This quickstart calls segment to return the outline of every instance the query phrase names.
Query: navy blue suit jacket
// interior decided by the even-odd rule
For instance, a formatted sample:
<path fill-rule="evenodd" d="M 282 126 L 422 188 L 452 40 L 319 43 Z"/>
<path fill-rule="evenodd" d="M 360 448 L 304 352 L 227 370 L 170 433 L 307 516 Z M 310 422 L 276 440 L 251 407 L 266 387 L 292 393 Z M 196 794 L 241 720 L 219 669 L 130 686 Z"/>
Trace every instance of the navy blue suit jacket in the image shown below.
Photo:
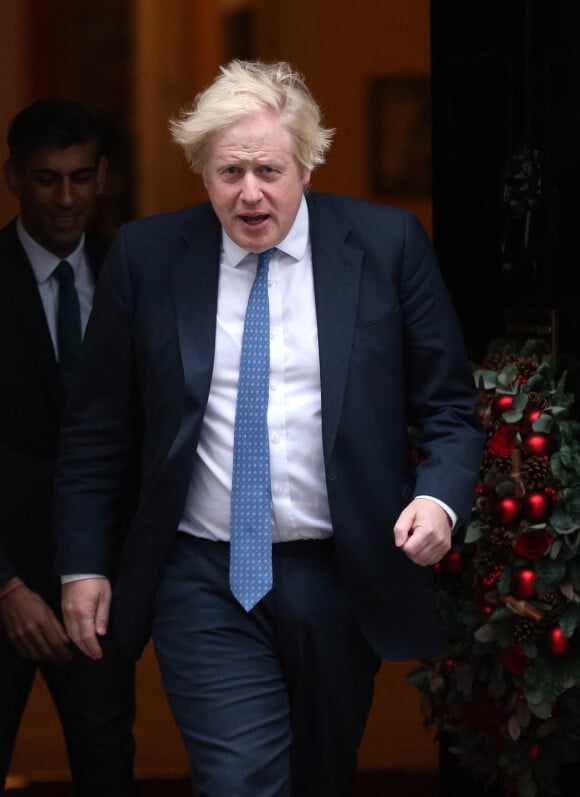
<path fill-rule="evenodd" d="M 0 231 L 0 584 L 17 574 L 32 588 L 46 596 L 48 588 L 59 590 L 53 564 L 54 554 L 52 520 L 53 510 L 53 479 L 64 398 L 54 349 L 33 270 L 16 232 L 16 224 L 15 219 Z M 93 241 L 89 241 L 87 247 L 88 260 L 96 278 L 106 250 Z"/>
<path fill-rule="evenodd" d="M 328 495 L 340 569 L 362 629 L 379 656 L 403 660 L 436 653 L 442 642 L 433 602 L 431 568 L 416 567 L 394 544 L 393 525 L 401 510 L 415 494 L 439 497 L 466 520 L 470 513 L 482 442 L 472 374 L 464 352 L 461 333 L 427 236 L 411 213 L 352 199 L 315 193 L 308 195 L 321 376 L 322 432 Z M 221 227 L 209 203 L 189 209 L 135 222 L 122 228 L 105 264 L 84 345 L 80 378 L 63 431 L 57 479 L 57 517 L 60 573 L 109 572 L 114 531 L 133 458 L 139 456 L 141 484 L 138 506 L 124 547 L 123 560 L 114 591 L 112 623 L 128 653 L 138 655 L 147 640 L 155 592 L 183 510 L 211 381 L 214 348 Z M 410 463 L 408 432 L 410 422 L 418 429 L 417 443 L 425 459 L 415 470 Z"/>

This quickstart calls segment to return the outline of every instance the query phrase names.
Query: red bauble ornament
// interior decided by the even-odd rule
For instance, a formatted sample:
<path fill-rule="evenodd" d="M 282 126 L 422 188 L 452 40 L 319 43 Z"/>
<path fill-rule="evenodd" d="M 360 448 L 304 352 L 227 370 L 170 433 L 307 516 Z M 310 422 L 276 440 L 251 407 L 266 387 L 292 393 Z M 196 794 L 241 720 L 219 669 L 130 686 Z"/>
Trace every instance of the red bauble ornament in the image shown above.
<path fill-rule="evenodd" d="M 531 523 L 543 523 L 547 521 L 550 516 L 552 508 L 552 497 L 542 491 L 536 491 L 525 494 L 521 501 L 523 517 Z"/>
<path fill-rule="evenodd" d="M 443 563 L 447 571 L 455 575 L 459 575 L 463 570 L 464 564 L 462 555 L 456 551 L 452 551 L 447 554 L 443 560 Z"/>
<path fill-rule="evenodd" d="M 492 402 L 491 407 L 492 417 L 497 418 L 505 412 L 509 411 L 513 408 L 514 396 L 509 394 L 500 394 L 495 396 Z"/>
<path fill-rule="evenodd" d="M 549 455 L 552 445 L 549 435 L 537 432 L 533 432 L 526 436 L 523 442 L 524 451 L 530 456 L 544 457 Z"/>
<path fill-rule="evenodd" d="M 511 592 L 513 596 L 519 599 L 527 600 L 532 599 L 535 595 L 535 583 L 538 577 L 534 570 L 527 568 L 517 568 L 512 572 L 511 581 Z"/>
<path fill-rule="evenodd" d="M 512 526 L 518 524 L 521 518 L 521 504 L 519 499 L 513 496 L 505 496 L 497 501 L 494 510 L 495 521 L 500 525 L 507 526 Z"/>
<path fill-rule="evenodd" d="M 552 654 L 556 656 L 561 656 L 565 654 L 569 646 L 569 640 L 563 635 L 562 630 L 558 627 L 554 627 L 548 631 L 545 641 L 546 649 Z"/>

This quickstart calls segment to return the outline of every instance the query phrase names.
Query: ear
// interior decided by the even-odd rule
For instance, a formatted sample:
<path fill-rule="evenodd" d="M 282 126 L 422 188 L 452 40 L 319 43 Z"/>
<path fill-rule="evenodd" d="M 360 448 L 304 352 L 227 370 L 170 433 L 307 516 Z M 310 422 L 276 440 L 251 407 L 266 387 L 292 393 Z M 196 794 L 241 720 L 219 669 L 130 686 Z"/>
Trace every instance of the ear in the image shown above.
<path fill-rule="evenodd" d="M 304 171 L 302 177 L 302 183 L 305 189 L 309 186 L 309 185 L 312 173 L 312 171 L 308 169 Z"/>
<path fill-rule="evenodd" d="M 6 184 L 13 195 L 18 198 L 21 192 L 20 183 L 20 174 L 14 163 L 9 158 L 4 164 L 4 173 Z"/>
<path fill-rule="evenodd" d="M 101 195 L 103 193 L 105 186 L 108 169 L 108 161 L 106 157 L 102 155 L 99 160 L 97 167 L 96 178 L 96 191 L 97 195 Z"/>

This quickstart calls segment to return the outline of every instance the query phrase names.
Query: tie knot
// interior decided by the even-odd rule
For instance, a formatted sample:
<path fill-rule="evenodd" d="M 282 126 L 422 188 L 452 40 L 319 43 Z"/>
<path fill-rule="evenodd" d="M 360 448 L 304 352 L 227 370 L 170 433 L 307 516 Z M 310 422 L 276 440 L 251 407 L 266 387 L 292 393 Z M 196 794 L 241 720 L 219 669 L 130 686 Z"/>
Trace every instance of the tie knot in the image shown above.
<path fill-rule="evenodd" d="M 72 267 L 68 261 L 63 260 L 56 267 L 53 272 L 60 284 L 74 284 L 74 273 Z"/>
<path fill-rule="evenodd" d="M 267 268 L 274 253 L 276 250 L 276 246 L 266 250 L 258 254 L 258 268 L 261 269 Z"/>

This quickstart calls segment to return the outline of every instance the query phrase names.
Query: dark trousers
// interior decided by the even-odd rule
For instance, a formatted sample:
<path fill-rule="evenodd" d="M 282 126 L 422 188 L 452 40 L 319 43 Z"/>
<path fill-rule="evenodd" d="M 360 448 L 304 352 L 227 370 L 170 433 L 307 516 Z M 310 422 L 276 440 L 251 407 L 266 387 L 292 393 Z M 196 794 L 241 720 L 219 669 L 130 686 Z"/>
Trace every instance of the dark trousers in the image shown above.
<path fill-rule="evenodd" d="M 374 677 L 381 662 L 360 634 L 340 581 L 332 542 L 293 542 L 273 545 L 274 590 L 247 614 L 230 593 L 228 544 L 200 541 L 179 533 L 156 601 L 153 638 L 167 697 L 189 754 L 195 797 L 341 797 L 349 793 L 356 766 L 356 756 L 372 701 Z"/>
<path fill-rule="evenodd" d="M 20 658 L 2 632 L 0 632 L 0 794 L 4 791 L 3 787 L 9 768 L 19 726 L 37 669 L 44 677 L 57 709 L 62 724 L 75 793 L 81 797 L 128 797 L 137 794 L 132 771 L 135 746 L 132 733 L 135 712 L 134 697 L 134 665 L 118 660 L 112 640 L 104 639 L 104 659 L 94 662 L 75 648 L 72 661 L 66 664 L 36 663 Z"/>

